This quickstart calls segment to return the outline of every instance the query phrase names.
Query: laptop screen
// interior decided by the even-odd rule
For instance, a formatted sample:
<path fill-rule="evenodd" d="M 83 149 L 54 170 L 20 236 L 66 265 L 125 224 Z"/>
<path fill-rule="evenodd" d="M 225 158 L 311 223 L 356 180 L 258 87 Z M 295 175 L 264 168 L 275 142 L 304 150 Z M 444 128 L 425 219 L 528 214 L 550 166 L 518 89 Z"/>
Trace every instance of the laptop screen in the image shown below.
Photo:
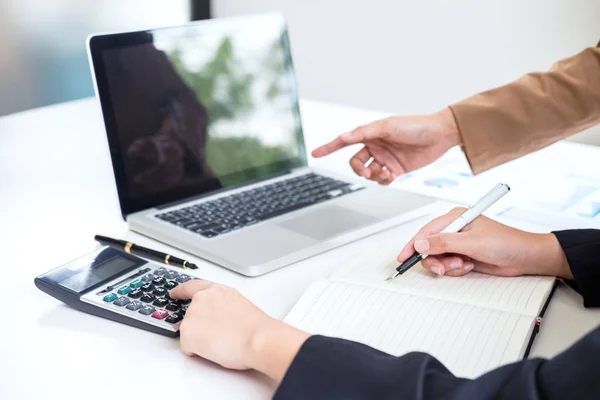
<path fill-rule="evenodd" d="M 281 16 L 204 21 L 184 26 L 139 32 L 95 36 L 90 39 L 90 52 L 105 123 L 121 207 L 123 215 L 218 190 L 270 177 L 307 164 L 299 112 L 295 79 L 286 28 Z"/>

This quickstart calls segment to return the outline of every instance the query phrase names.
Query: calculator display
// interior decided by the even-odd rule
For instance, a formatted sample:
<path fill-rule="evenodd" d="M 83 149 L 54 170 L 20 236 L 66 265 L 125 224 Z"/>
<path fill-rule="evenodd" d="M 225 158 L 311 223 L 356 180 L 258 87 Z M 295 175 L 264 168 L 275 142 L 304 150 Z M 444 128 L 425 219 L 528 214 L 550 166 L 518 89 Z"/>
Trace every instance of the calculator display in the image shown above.
<path fill-rule="evenodd" d="M 117 256 L 109 260 L 100 264 L 93 263 L 90 265 L 83 268 L 78 272 L 59 282 L 59 284 L 76 292 L 81 292 L 92 286 L 117 274 L 137 264 L 136 262 L 127 258 Z"/>

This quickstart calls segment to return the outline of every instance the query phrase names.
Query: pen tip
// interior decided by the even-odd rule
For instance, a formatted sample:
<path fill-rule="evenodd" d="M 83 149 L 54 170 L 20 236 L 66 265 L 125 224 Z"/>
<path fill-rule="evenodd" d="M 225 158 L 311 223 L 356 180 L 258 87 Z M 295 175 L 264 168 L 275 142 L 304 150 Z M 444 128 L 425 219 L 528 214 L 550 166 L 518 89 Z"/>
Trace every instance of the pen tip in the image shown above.
<path fill-rule="evenodd" d="M 399 272 L 395 271 L 394 273 L 385 279 L 385 281 L 389 281 L 395 278 L 399 275 Z"/>
<path fill-rule="evenodd" d="M 188 268 L 193 269 L 198 269 L 198 268 L 195 264 L 191 263 L 186 264 L 188 265 Z"/>

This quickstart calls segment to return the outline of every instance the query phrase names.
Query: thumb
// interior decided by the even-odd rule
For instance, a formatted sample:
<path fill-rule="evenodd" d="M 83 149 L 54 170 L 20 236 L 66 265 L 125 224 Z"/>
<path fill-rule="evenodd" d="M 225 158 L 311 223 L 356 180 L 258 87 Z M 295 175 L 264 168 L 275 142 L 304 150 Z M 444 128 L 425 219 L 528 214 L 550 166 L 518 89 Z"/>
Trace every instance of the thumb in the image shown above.
<path fill-rule="evenodd" d="M 471 257 L 477 248 L 477 243 L 473 240 L 471 235 L 467 232 L 460 232 L 456 233 L 441 233 L 433 235 L 420 239 L 415 240 L 414 244 L 415 250 L 424 255 L 436 255 L 450 253 Z"/>
<path fill-rule="evenodd" d="M 179 285 L 170 291 L 170 296 L 175 299 L 191 299 L 195 293 L 200 291 L 205 290 L 214 285 L 214 283 L 209 281 L 195 279 Z"/>
<path fill-rule="evenodd" d="M 436 218 L 425 225 L 419 231 L 404 247 L 396 259 L 400 262 L 403 262 L 413 254 L 415 250 L 420 251 L 414 247 L 417 240 L 426 238 L 432 235 L 437 234 L 444 229 L 460 216 L 466 209 L 458 207 L 453 209 L 448 213 Z"/>

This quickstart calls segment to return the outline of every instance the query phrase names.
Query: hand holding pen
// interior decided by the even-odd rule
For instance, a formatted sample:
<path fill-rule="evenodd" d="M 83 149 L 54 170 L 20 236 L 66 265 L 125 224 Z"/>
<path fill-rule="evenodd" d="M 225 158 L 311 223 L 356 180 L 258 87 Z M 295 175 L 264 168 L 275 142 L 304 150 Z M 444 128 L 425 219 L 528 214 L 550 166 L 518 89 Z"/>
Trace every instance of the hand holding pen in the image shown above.
<path fill-rule="evenodd" d="M 444 218 L 443 225 L 445 228 L 440 231 L 438 230 L 431 233 L 455 233 L 460 231 L 479 216 L 492 205 L 511 190 L 506 184 L 499 184 L 472 206 L 458 215 L 453 217 L 448 225 L 448 219 Z M 429 255 L 428 242 L 420 240 L 413 240 L 405 247 L 398 257 L 398 261 L 403 261 L 401 265 L 396 268 L 396 271 L 385 280 L 391 280 L 404 273 Z M 433 221 L 425 227 L 431 230 Z M 438 274 L 443 275 L 443 273 L 438 265 Z M 455 258 L 453 261 L 459 263 L 462 259 Z M 466 266 L 472 268 L 472 264 Z M 416 251 L 412 251 L 413 246 Z M 432 272 L 437 272 L 433 268 Z"/>

